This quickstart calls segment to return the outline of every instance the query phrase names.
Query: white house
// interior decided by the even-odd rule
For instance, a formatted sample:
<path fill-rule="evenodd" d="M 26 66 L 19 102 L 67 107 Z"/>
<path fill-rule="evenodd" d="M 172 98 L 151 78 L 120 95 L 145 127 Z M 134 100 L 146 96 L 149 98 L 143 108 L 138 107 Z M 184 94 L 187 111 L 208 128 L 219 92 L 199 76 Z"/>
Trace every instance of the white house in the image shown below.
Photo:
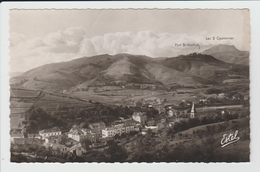
<path fill-rule="evenodd" d="M 73 129 L 73 128 L 69 131 L 68 136 L 68 138 L 70 138 L 74 140 L 79 142 L 81 139 L 83 137 L 89 134 L 91 134 L 91 130 L 87 129 Z"/>
<path fill-rule="evenodd" d="M 61 130 L 59 128 L 55 127 L 54 128 L 48 129 L 46 129 L 39 131 L 39 134 L 42 138 L 43 139 L 47 138 L 51 136 L 58 136 L 62 134 Z"/>
<path fill-rule="evenodd" d="M 13 144 L 14 142 L 14 140 L 18 138 L 24 138 L 23 134 L 20 133 L 18 134 L 11 133 L 10 135 L 10 139 Z"/>
<path fill-rule="evenodd" d="M 130 133 L 132 131 L 138 131 L 136 130 L 140 131 L 138 130 L 140 129 L 135 127 L 135 122 L 133 120 L 129 120 L 127 121 L 123 121 L 125 122 L 115 125 L 114 125 L 111 127 L 106 128 L 102 130 L 102 137 L 104 138 L 109 137 L 113 137 L 117 134 L 121 135 L 123 133 Z"/>
<path fill-rule="evenodd" d="M 28 138 L 32 138 L 41 139 L 41 136 L 38 134 L 28 134 Z"/>

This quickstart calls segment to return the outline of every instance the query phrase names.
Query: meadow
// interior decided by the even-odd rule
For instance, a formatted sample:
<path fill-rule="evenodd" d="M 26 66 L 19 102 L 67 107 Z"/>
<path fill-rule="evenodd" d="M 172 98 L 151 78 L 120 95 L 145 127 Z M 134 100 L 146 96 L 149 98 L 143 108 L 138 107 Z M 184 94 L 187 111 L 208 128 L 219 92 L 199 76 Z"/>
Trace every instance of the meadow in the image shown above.
<path fill-rule="evenodd" d="M 35 90 L 23 89 L 12 89 L 10 90 L 11 98 L 16 97 L 20 97 L 18 98 L 25 97 L 37 97 L 39 95 L 40 91 Z"/>

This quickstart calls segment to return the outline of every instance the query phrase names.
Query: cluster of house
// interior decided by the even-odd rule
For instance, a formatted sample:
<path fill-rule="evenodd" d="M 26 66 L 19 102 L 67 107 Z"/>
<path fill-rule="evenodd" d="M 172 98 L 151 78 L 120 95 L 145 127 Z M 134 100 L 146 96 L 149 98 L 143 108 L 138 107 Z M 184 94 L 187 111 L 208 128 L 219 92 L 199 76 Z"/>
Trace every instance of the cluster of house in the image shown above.
<path fill-rule="evenodd" d="M 219 93 L 221 94 L 217 94 L 216 98 L 218 99 L 222 99 L 223 101 L 223 99 L 230 100 L 248 100 L 249 98 L 250 97 L 246 95 L 244 96 L 239 93 L 237 93 L 233 95 L 229 95 L 225 93 Z"/>
<path fill-rule="evenodd" d="M 86 150 L 81 144 L 81 140 L 88 138 L 92 143 L 96 143 L 97 139 L 102 139 L 111 138 L 116 135 L 120 135 L 124 133 L 129 133 L 133 131 L 142 131 L 144 134 L 149 129 L 157 131 L 158 128 L 162 128 L 167 125 L 172 126 L 174 123 L 179 121 L 184 115 L 188 115 L 192 118 L 194 118 L 196 111 L 193 102 L 191 106 L 177 106 L 171 105 L 165 106 L 165 113 L 161 113 L 155 117 L 151 117 L 144 112 L 139 111 L 133 112 L 132 118 L 128 119 L 122 119 L 114 121 L 110 126 L 106 126 L 104 122 L 100 122 L 94 123 L 89 124 L 88 128 L 83 128 L 75 126 L 72 127 L 68 133 L 64 133 L 57 127 L 52 128 L 39 131 L 39 134 L 28 134 L 27 138 L 34 138 L 45 141 L 45 144 L 50 146 L 54 149 L 60 149 L 57 151 L 63 155 L 68 153 L 72 153 L 80 156 L 86 152 Z M 67 138 L 71 140 L 70 146 L 57 143 L 57 139 L 65 134 Z M 23 140 L 24 136 L 21 134 L 11 134 L 11 141 L 13 142 L 17 139 Z"/>
<path fill-rule="evenodd" d="M 184 117 L 188 115 L 189 115 L 190 118 L 194 118 L 195 116 L 196 111 L 194 102 L 190 107 L 190 103 L 186 103 L 188 104 L 184 104 L 184 106 L 179 106 L 169 105 L 165 106 L 166 112 L 168 116 L 168 117 L 172 118 L 171 117 L 179 118 Z"/>
<path fill-rule="evenodd" d="M 89 129 L 86 128 L 82 128 L 73 126 L 67 134 L 67 137 L 78 142 L 83 139 L 86 138 L 87 138 L 92 141 L 93 141 L 100 137 L 102 133 L 102 129 L 106 128 L 105 127 L 105 123 L 101 122 L 97 123 L 93 123 L 89 124 Z M 56 127 L 50 129 L 46 129 L 39 131 L 39 135 L 40 135 L 42 139 L 44 139 L 46 143 L 48 143 L 48 139 L 53 136 L 58 136 L 62 135 L 62 133 L 60 129 Z"/>
<path fill-rule="evenodd" d="M 67 137 L 72 139 L 78 142 L 84 138 L 86 138 L 94 142 L 95 142 L 97 138 L 101 138 L 113 137 L 117 134 L 121 135 L 123 133 L 129 133 L 132 131 L 140 131 L 140 128 L 149 128 L 149 127 L 153 128 L 156 126 L 160 128 L 160 125 L 166 122 L 173 123 L 178 119 L 188 115 L 194 119 L 196 111 L 194 103 L 191 104 L 193 105 L 181 106 L 169 105 L 165 106 L 165 113 L 161 113 L 155 117 L 150 117 L 144 112 L 137 111 L 133 113 L 132 118 L 128 119 L 122 119 L 115 121 L 110 126 L 106 126 L 104 122 L 100 122 L 94 123 L 89 124 L 88 128 L 83 128 L 75 127 L 71 128 L 69 132 L 67 133 Z M 46 129 L 39 131 L 39 134 L 29 134 L 27 138 L 36 138 L 44 140 L 47 144 L 50 137 L 53 137 L 62 135 L 62 131 L 59 128 L 55 127 L 50 129 Z M 22 134 L 13 134 L 11 138 L 12 142 L 16 138 L 23 138 Z"/>

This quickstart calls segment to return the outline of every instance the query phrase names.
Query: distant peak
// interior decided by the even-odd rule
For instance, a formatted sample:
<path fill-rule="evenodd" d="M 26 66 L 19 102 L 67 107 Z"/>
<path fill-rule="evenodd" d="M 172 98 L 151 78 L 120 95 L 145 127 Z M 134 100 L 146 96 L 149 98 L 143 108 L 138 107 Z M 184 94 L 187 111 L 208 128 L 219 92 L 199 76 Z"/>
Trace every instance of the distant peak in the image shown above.
<path fill-rule="evenodd" d="M 217 47 L 226 48 L 231 48 L 238 49 L 233 45 L 224 44 L 221 44 L 217 45 L 211 48 Z"/>
<path fill-rule="evenodd" d="M 133 56 L 133 55 L 125 53 L 120 53 L 113 56 L 123 56 L 121 57 Z"/>
<path fill-rule="evenodd" d="M 235 51 L 239 51 L 234 45 L 220 44 L 218 45 L 216 45 L 202 52 L 204 54 L 208 54 L 222 52 L 228 52 Z"/>

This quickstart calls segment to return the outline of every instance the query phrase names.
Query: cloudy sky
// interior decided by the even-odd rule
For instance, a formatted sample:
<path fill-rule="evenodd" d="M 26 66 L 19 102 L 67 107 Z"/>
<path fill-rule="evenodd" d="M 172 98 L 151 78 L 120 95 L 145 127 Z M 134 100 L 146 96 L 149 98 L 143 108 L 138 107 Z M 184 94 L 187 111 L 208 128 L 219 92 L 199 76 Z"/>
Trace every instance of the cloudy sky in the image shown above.
<path fill-rule="evenodd" d="M 10 15 L 10 58 L 11 72 L 23 72 L 28 70 L 45 64 L 70 60 L 85 56 L 90 56 L 102 54 L 112 54 L 124 53 L 144 55 L 152 57 L 173 57 L 182 54 L 187 54 L 193 52 L 200 52 L 214 45 L 221 44 L 230 44 L 234 45 L 241 50 L 249 50 L 250 35 L 249 22 L 249 12 L 246 10 L 11 10 Z M 218 40 L 206 40 L 206 37 L 233 37 L 233 40 L 220 41 Z M 201 46 L 184 47 L 175 45 L 185 43 L 198 44 Z"/>

